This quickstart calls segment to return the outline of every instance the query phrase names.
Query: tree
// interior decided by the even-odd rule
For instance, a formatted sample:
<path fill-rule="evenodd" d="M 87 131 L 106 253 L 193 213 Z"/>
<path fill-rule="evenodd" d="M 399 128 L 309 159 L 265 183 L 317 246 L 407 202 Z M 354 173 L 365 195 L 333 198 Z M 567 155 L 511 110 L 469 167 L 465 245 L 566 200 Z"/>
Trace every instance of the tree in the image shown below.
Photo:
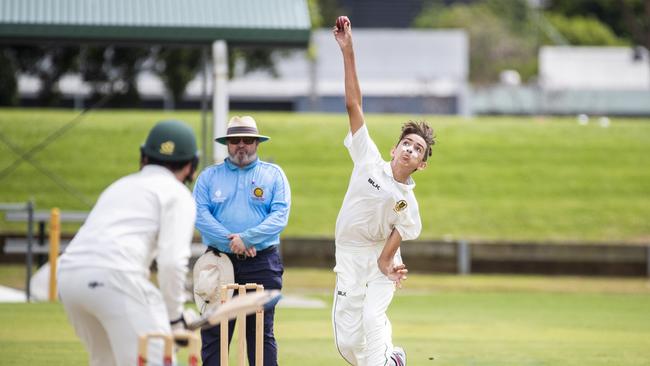
<path fill-rule="evenodd" d="M 559 14 L 550 13 L 547 18 L 550 23 L 571 45 L 588 46 L 613 46 L 628 45 L 627 41 L 615 35 L 611 28 L 594 17 L 590 16 L 575 16 L 569 17 Z"/>
<path fill-rule="evenodd" d="M 79 52 L 79 47 L 67 47 L 51 45 L 40 45 L 36 46 L 28 45 L 14 45 L 12 47 L 16 62 L 18 71 L 38 78 L 41 84 L 37 98 L 39 105 L 55 106 L 59 104 L 61 100 L 61 94 L 57 87 L 60 78 L 67 73 L 75 70 L 77 66 L 77 59 Z"/>
<path fill-rule="evenodd" d="M 80 72 L 84 80 L 90 84 L 92 89 L 91 101 L 95 101 L 103 96 L 111 95 L 111 104 L 115 106 L 132 106 L 140 100 L 137 84 L 137 75 L 141 70 L 142 63 L 146 61 L 150 54 L 150 48 L 123 47 L 110 45 L 99 47 L 85 47 L 80 57 Z"/>
<path fill-rule="evenodd" d="M 344 14 L 344 10 L 339 6 L 339 2 L 336 0 L 309 0 L 310 13 L 312 25 L 312 29 L 317 29 L 326 26 L 333 25 L 337 17 Z"/>
<path fill-rule="evenodd" d="M 619 0 L 623 11 L 626 28 L 635 44 L 643 45 L 646 49 L 650 50 L 650 0 L 640 1 L 642 0 Z"/>
<path fill-rule="evenodd" d="M 579 16 L 584 17 L 593 17 L 608 25 L 616 35 L 628 38 L 629 32 L 625 24 L 624 13 L 622 5 L 619 1 L 607 0 L 551 0 L 547 6 L 547 10 L 555 14 L 560 14 L 570 18 Z M 628 6 L 631 4 L 639 4 L 644 0 L 623 0 L 623 5 Z M 639 5 L 634 5 L 635 8 Z"/>
<path fill-rule="evenodd" d="M 470 46 L 470 80 L 475 83 L 482 84 L 492 83 L 498 80 L 499 74 L 504 69 L 517 69 L 524 79 L 535 74 L 536 68 L 536 56 L 535 39 L 528 25 L 527 16 L 527 4 L 522 0 L 493 0 L 485 2 L 472 4 L 455 4 L 446 8 L 442 2 L 436 2 L 422 11 L 415 21 L 414 26 L 420 28 L 464 28 L 468 34 Z"/>
<path fill-rule="evenodd" d="M 570 17 L 576 16 L 593 17 L 608 25 L 618 37 L 625 38 L 636 44 L 650 48 L 650 0 L 552 0 L 548 6 L 548 10 L 554 13 L 560 14 Z"/>
<path fill-rule="evenodd" d="M 419 15 L 414 26 L 430 28 L 462 28 L 467 31 L 470 41 L 470 79 L 477 84 L 495 82 L 503 69 L 516 69 L 524 80 L 529 78 L 537 73 L 537 54 L 539 46 L 547 44 L 555 44 L 558 39 L 573 45 L 623 45 L 627 43 L 602 21 L 606 19 L 614 24 L 621 25 L 620 18 L 623 14 L 622 9 L 616 9 L 612 0 L 554 0 L 545 13 L 534 13 L 525 0 L 489 0 L 467 4 L 454 4 L 446 8 L 441 0 L 434 2 Z M 637 16 L 637 22 L 650 22 L 650 9 L 647 16 Z M 618 0 L 630 4 L 638 4 L 641 0 Z M 562 36 L 551 38 L 548 34 L 558 34 Z M 612 13 L 618 13 L 618 18 L 610 17 Z M 650 0 L 643 0 L 649 4 Z M 638 15 L 638 5 L 636 9 Z"/>
<path fill-rule="evenodd" d="M 162 80 L 172 99 L 175 107 L 181 100 L 188 83 L 194 78 L 201 66 L 201 49 L 197 48 L 176 48 L 164 47 L 154 56 L 156 59 L 154 70 Z"/>
<path fill-rule="evenodd" d="M 16 77 L 17 69 L 15 62 L 11 54 L 12 50 L 8 47 L 2 47 L 0 50 L 0 85 L 3 85 L 0 89 L 0 105 L 5 106 L 14 106 L 18 104 L 18 89 Z"/>
<path fill-rule="evenodd" d="M 650 0 L 620 0 L 616 1 L 610 0 L 553 0 L 549 5 L 548 10 L 568 16 L 574 16 L 579 15 L 588 16 L 592 16 L 609 25 L 615 34 L 630 41 L 630 43 L 650 49 Z M 635 53 L 640 59 L 642 56 L 640 50 L 635 48 Z"/>

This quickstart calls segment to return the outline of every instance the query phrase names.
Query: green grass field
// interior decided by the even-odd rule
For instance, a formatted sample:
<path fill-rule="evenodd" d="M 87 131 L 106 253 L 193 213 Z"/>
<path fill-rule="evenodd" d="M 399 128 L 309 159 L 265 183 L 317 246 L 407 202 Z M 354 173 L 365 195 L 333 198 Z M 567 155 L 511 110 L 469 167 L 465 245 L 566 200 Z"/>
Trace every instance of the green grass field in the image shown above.
<path fill-rule="evenodd" d="M 451 238 L 520 240 L 623 241 L 648 243 L 650 238 L 650 134 L 650 120 L 613 119 L 611 127 L 579 126 L 573 118 L 479 118 L 468 120 L 449 117 L 426 116 L 437 132 L 438 141 L 428 170 L 415 175 L 424 229 L 422 238 Z M 396 296 L 389 311 L 396 343 L 408 349 L 409 365 L 579 366 L 648 365 L 650 358 L 650 282 L 644 279 L 516 276 L 454 276 L 413 274 Z M 343 114 L 254 113 L 262 133 L 273 137 L 259 149 L 261 158 L 281 164 L 291 182 L 293 197 L 291 218 L 285 236 L 333 237 L 335 219 L 347 185 L 351 164 L 342 143 L 348 125 Z M 200 132 L 199 112 L 115 111 L 92 111 L 81 123 L 31 158 L 61 178 L 90 202 L 112 181 L 137 169 L 138 147 L 155 121 L 167 118 L 184 119 Z M 67 321 L 60 304 L 0 304 L 0 365 L 87 365 L 86 354 Z M 328 305 L 322 309 L 278 309 L 276 327 L 281 365 L 345 365 L 334 347 L 330 318 L 331 291 L 335 280 L 331 271 L 288 268 L 285 275 L 285 292 L 321 299 Z M 17 158 L 6 142 L 22 150 L 32 147 L 78 114 L 68 110 L 0 109 L 0 173 Z M 40 209 L 89 210 L 90 206 L 68 194 L 30 165 L 23 162 L 16 170 L 0 178 L 0 202 L 18 202 L 33 198 Z M 395 115 L 367 115 L 371 133 L 386 159 L 403 121 L 417 116 Z M 23 265 L 0 265 L 0 284 L 16 288 L 24 287 Z M 24 230 L 23 226 L 6 223 L 0 217 L 0 231 Z"/>
<path fill-rule="evenodd" d="M 424 228 L 422 238 L 451 238 L 520 240 L 625 241 L 647 243 L 650 238 L 650 163 L 650 120 L 613 119 L 611 127 L 604 129 L 595 124 L 580 127 L 573 118 L 479 118 L 467 120 L 452 117 L 424 116 L 435 128 L 438 140 L 428 170 L 414 175 Z M 346 116 L 337 114 L 254 113 L 262 133 L 272 136 L 271 142 L 261 145 L 260 156 L 282 165 L 290 181 L 293 196 L 290 222 L 285 232 L 287 236 L 332 237 L 337 213 L 347 186 L 351 163 L 341 142 L 347 130 Z M 138 148 L 152 124 L 163 118 L 176 118 L 186 120 L 200 132 L 200 116 L 199 112 L 113 111 L 92 111 L 75 127 L 31 158 L 63 179 L 91 203 L 111 181 L 138 169 Z M 91 207 L 68 194 L 29 164 L 23 163 L 13 172 L 0 178 L 0 202 L 18 202 L 33 198 L 40 209 L 48 209 L 54 206 L 69 210 L 87 210 Z M 76 116 L 78 112 L 66 110 L 0 109 L 0 135 L 22 150 L 33 146 Z M 423 117 L 402 115 L 367 115 L 371 133 L 386 159 L 404 120 Z M 0 143 L 0 171 L 9 166 L 17 156 L 5 143 Z M 11 225 L 0 220 L 0 230 L 24 230 L 23 226 Z"/>
<path fill-rule="evenodd" d="M 393 324 L 394 341 L 408 349 L 409 365 L 521 366 L 525 365 L 572 366 L 618 366 L 647 365 L 650 358 L 650 283 L 643 279 L 603 279 L 572 277 L 484 276 L 445 276 L 413 274 L 396 296 L 389 310 L 389 316 Z M 86 365 L 86 354 L 67 321 L 60 304 L 0 304 L 0 365 Z M 292 366 L 317 365 L 345 365 L 334 347 L 330 319 L 331 288 L 335 279 L 330 271 L 289 268 L 285 275 L 285 293 L 299 294 L 324 300 L 328 306 L 321 309 L 277 309 L 276 334 L 280 345 L 279 360 L 282 365 Z M 0 283 L 5 283 L 10 268 L 0 274 Z"/>

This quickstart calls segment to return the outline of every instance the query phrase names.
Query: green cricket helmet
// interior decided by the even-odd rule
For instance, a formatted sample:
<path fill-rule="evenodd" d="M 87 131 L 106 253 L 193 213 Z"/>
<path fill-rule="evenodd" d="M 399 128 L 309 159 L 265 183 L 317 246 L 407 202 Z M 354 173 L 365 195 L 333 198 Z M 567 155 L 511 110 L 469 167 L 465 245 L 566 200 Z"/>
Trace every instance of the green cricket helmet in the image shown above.
<path fill-rule="evenodd" d="M 189 161 L 193 159 L 198 158 L 199 154 L 194 133 L 188 125 L 183 122 L 175 120 L 166 120 L 157 123 L 150 131 L 145 142 L 141 147 L 142 153 L 147 156 L 163 162 L 178 162 Z"/>

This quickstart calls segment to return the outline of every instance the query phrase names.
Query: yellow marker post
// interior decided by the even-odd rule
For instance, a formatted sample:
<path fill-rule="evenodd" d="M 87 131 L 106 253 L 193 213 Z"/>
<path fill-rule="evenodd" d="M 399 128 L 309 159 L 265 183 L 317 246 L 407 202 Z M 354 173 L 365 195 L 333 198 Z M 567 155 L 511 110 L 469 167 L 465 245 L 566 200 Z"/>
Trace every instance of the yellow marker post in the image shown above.
<path fill-rule="evenodd" d="M 57 271 L 57 262 L 60 244 L 60 210 L 57 208 L 52 208 L 51 213 L 49 237 L 49 259 L 50 269 L 49 292 L 49 302 L 56 302 L 57 298 L 56 273 Z"/>

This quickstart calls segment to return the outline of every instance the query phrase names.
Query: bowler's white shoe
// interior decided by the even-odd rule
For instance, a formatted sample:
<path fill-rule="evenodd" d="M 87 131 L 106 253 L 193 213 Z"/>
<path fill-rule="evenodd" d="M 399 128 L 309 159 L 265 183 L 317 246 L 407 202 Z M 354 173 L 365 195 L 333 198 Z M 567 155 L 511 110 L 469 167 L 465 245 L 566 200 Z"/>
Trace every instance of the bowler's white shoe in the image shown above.
<path fill-rule="evenodd" d="M 403 348 L 399 347 L 394 347 L 393 352 L 393 356 L 392 354 L 391 358 L 393 361 L 395 366 L 405 366 L 406 364 L 406 354 Z"/>

